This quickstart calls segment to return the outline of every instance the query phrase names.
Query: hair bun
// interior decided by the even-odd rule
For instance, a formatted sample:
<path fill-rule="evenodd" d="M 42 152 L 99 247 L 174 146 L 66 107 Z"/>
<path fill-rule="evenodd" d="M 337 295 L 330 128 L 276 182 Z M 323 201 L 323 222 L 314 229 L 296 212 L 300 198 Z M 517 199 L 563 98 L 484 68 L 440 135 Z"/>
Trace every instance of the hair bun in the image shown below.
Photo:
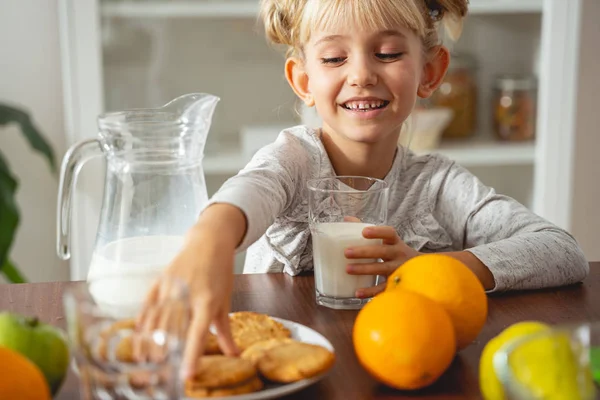
<path fill-rule="evenodd" d="M 443 18 L 445 15 L 450 14 L 458 18 L 461 18 L 466 16 L 468 10 L 469 0 L 424 0 L 426 6 L 430 13 L 433 18 Z"/>
<path fill-rule="evenodd" d="M 294 18 L 300 18 L 302 6 L 307 0 L 261 0 L 260 14 L 263 21 L 267 38 L 274 43 L 292 46 L 294 42 L 294 36 L 296 22 Z"/>
<path fill-rule="evenodd" d="M 463 19 L 466 15 L 468 10 L 469 0 L 424 0 L 430 16 L 434 22 L 443 21 L 443 25 L 450 39 L 456 42 L 461 35 L 463 28 Z"/>

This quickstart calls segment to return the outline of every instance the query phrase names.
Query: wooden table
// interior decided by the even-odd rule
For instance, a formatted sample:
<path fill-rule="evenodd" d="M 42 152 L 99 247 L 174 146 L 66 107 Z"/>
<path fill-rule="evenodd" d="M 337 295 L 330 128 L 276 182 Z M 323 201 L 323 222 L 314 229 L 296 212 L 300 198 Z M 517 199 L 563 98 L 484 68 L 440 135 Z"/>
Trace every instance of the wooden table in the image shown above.
<path fill-rule="evenodd" d="M 331 341 L 336 349 L 337 361 L 333 370 L 324 380 L 286 399 L 427 399 L 479 399 L 478 372 L 479 357 L 486 342 L 507 326 L 518 321 L 534 319 L 554 324 L 593 320 L 600 320 L 600 263 L 591 263 L 590 276 L 581 284 L 554 290 L 547 290 L 490 296 L 488 321 L 476 342 L 459 353 L 451 367 L 437 383 L 427 389 L 411 393 L 394 391 L 375 382 L 359 365 L 353 350 L 351 334 L 356 312 L 331 310 L 316 305 L 314 299 L 314 283 L 312 275 L 293 278 L 282 274 L 236 275 L 233 299 L 233 310 L 251 310 L 299 322 L 319 331 Z M 52 283 L 9 285 L 0 285 L 0 310 L 9 310 L 29 315 L 37 315 L 44 321 L 65 328 L 61 297 L 64 289 L 69 285 L 80 284 L 75 282 Z M 79 398 L 77 379 L 71 371 L 57 398 L 70 400 Z"/>

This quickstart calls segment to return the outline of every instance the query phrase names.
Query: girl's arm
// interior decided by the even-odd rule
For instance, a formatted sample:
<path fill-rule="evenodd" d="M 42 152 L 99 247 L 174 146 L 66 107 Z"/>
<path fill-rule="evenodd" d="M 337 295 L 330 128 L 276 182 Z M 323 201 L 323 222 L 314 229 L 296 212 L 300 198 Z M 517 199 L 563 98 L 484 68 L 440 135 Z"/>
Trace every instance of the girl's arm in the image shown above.
<path fill-rule="evenodd" d="M 237 251 L 242 251 L 260 238 L 277 217 L 283 213 L 298 197 L 299 190 L 304 190 L 300 186 L 306 184 L 306 177 L 308 173 L 309 159 L 306 148 L 298 137 L 284 130 L 275 142 L 263 148 L 256 153 L 248 165 L 235 176 L 227 180 L 219 190 L 210 200 L 202 214 L 207 213 L 217 204 L 226 204 L 234 207 L 244 215 L 245 221 L 244 232 L 237 247 Z"/>
<path fill-rule="evenodd" d="M 202 355 L 210 324 L 215 327 L 221 348 L 226 355 L 233 355 L 238 352 L 231 334 L 228 317 L 233 285 L 233 268 L 236 249 L 244 248 L 260 237 L 275 218 L 291 204 L 300 185 L 304 183 L 303 177 L 308 164 L 304 162 L 307 153 L 299 143 L 299 139 L 284 131 L 275 143 L 258 152 L 246 168 L 233 178 L 229 179 L 210 201 L 199 217 L 195 225 L 188 233 L 186 243 L 161 276 L 152 286 L 146 298 L 145 304 L 138 318 L 138 327 L 150 329 L 158 322 L 152 311 L 161 301 L 161 293 L 170 293 L 172 283 L 182 281 L 187 285 L 190 296 L 191 320 L 187 334 L 186 346 L 182 362 L 183 373 L 187 377 L 193 376 L 196 370 L 198 357 Z M 138 356 L 142 350 L 140 346 L 136 346 L 135 352 Z"/>
<path fill-rule="evenodd" d="M 589 271 L 589 265 L 581 249 L 574 238 L 568 233 L 535 214 L 512 198 L 498 194 L 491 188 L 484 185 L 473 175 L 465 169 L 440 156 L 438 172 L 431 180 L 432 213 L 453 239 L 465 252 L 450 254 L 468 263 L 489 291 L 498 291 L 552 287 L 575 283 L 584 279 Z"/>

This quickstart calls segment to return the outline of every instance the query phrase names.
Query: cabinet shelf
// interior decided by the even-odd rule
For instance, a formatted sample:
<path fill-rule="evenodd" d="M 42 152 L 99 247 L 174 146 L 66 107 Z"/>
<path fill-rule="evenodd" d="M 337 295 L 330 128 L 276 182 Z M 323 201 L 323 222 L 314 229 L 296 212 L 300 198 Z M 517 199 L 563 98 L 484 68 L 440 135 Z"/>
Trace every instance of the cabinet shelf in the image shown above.
<path fill-rule="evenodd" d="M 153 18 L 216 17 L 239 18 L 256 17 L 258 13 L 258 1 L 246 0 L 197 0 L 195 1 L 109 1 L 101 3 L 101 15 L 107 17 L 138 18 Z M 543 0 L 472 0 L 470 7 L 470 14 L 530 13 L 541 12 L 543 8 Z"/>
<path fill-rule="evenodd" d="M 533 165 L 535 161 L 535 142 L 500 142 L 488 136 L 483 136 L 472 139 L 467 139 L 459 141 L 452 141 L 442 142 L 439 148 L 431 151 L 444 155 L 465 167 L 484 166 L 530 165 Z M 419 153 L 427 153 L 425 152 L 416 152 Z"/>
<path fill-rule="evenodd" d="M 499 142 L 488 136 L 484 136 L 476 138 L 457 141 L 443 142 L 439 148 L 431 151 L 444 155 L 465 167 L 492 166 L 533 165 L 535 161 L 535 142 L 524 142 L 520 143 L 510 142 Z M 204 156 L 204 170 L 206 174 L 217 175 L 234 175 L 247 164 L 250 158 L 235 147 L 220 151 L 216 154 Z M 421 151 L 417 154 L 425 154 L 425 151 Z"/>

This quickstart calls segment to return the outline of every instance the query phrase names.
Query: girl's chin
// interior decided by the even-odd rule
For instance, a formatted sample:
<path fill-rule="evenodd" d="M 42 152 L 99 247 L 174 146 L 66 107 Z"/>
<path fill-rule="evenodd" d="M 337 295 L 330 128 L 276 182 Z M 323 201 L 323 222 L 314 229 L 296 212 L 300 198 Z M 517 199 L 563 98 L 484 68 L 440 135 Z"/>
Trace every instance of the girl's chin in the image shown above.
<path fill-rule="evenodd" d="M 362 143 L 373 144 L 379 143 L 383 141 L 391 143 L 392 142 L 397 143 L 398 138 L 398 134 L 393 134 L 394 130 L 384 129 L 370 129 L 367 127 L 362 127 L 364 128 L 353 129 L 347 132 L 344 136 L 353 141 Z"/>
<path fill-rule="evenodd" d="M 401 128 L 401 125 L 393 124 L 391 125 L 387 123 L 383 124 L 382 123 L 348 124 L 340 124 L 334 127 L 325 123 L 323 127 L 324 131 L 330 134 L 341 137 L 354 142 L 369 144 L 375 144 L 383 142 L 388 143 L 395 148 L 398 141 Z"/>

